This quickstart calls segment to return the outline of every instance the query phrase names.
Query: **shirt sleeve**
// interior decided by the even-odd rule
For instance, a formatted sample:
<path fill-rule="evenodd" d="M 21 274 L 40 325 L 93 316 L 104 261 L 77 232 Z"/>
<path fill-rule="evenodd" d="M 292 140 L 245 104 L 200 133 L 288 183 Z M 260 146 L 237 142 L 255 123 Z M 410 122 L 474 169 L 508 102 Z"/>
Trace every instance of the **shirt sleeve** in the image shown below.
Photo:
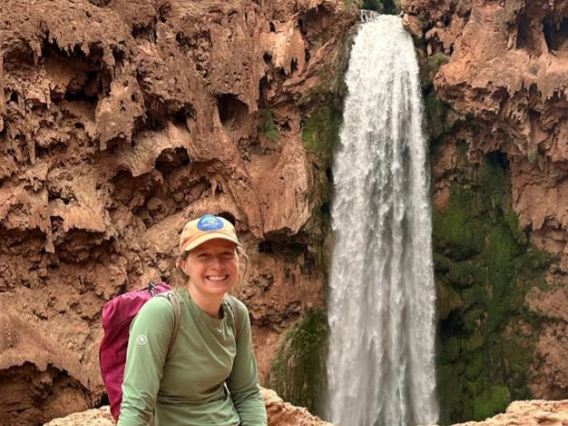
<path fill-rule="evenodd" d="M 123 397 L 119 420 L 117 426 L 144 426 L 148 425 L 155 408 L 158 391 L 163 373 L 163 369 L 175 322 L 175 314 L 171 303 L 166 297 L 154 297 L 143 306 L 131 324 L 124 377 L 122 387 Z"/>
<path fill-rule="evenodd" d="M 237 341 L 237 352 L 231 373 L 227 381 L 227 386 L 236 409 L 241 419 L 242 426 L 267 426 L 267 416 L 264 401 L 260 393 L 257 366 L 252 347 L 251 328 L 247 307 L 241 302 L 237 300 L 237 306 L 240 323 L 240 330 Z"/>

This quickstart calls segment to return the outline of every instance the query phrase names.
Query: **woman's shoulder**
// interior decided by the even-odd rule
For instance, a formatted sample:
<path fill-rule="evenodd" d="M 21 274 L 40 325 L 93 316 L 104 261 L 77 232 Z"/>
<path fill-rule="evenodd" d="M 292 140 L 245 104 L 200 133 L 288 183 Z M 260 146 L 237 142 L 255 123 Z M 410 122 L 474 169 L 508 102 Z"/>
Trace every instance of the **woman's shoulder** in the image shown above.
<path fill-rule="evenodd" d="M 175 301 L 169 299 L 169 297 L 179 297 L 174 294 L 168 295 L 165 293 L 161 293 L 156 295 L 150 299 L 143 305 L 139 311 L 137 316 L 149 316 L 154 318 L 167 317 L 165 318 L 175 315 L 174 306 Z"/>
<path fill-rule="evenodd" d="M 236 310 L 238 311 L 234 313 L 236 314 L 241 315 L 248 315 L 248 309 L 246 305 L 239 299 L 233 295 L 227 294 L 226 296 L 226 300 L 227 302 L 230 306 L 232 310 Z"/>
<path fill-rule="evenodd" d="M 225 300 L 228 305 L 233 316 L 234 325 L 237 329 L 237 335 L 239 335 L 247 328 L 247 324 L 249 324 L 249 314 L 248 309 L 244 303 L 234 296 L 227 294 Z"/>

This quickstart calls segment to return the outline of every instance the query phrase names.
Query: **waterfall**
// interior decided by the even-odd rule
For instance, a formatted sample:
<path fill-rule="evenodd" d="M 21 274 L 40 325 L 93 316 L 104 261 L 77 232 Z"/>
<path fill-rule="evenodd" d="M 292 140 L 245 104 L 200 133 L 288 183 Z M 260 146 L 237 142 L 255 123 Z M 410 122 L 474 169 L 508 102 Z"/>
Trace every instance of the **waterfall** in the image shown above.
<path fill-rule="evenodd" d="M 422 129 L 422 107 L 419 70 L 411 37 L 403 28 L 400 17 L 366 15 L 353 45 L 346 81 L 348 92 L 345 102 L 343 122 L 333 170 L 335 193 L 332 209 L 332 225 L 335 237 L 330 278 L 329 309 L 330 336 L 327 363 L 327 385 L 326 408 L 328 420 L 343 426 L 399 426 L 434 423 L 439 419 L 435 390 L 435 291 L 431 242 L 431 217 L 426 139 Z"/>

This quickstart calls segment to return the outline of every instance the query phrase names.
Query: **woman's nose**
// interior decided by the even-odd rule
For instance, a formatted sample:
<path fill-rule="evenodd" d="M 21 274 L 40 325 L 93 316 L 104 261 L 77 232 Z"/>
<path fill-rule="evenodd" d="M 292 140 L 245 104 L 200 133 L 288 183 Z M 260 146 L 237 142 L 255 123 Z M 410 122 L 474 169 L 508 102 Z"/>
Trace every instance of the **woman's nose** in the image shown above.
<path fill-rule="evenodd" d="M 225 264 L 221 256 L 213 256 L 212 262 L 212 266 L 219 267 L 225 267 Z"/>

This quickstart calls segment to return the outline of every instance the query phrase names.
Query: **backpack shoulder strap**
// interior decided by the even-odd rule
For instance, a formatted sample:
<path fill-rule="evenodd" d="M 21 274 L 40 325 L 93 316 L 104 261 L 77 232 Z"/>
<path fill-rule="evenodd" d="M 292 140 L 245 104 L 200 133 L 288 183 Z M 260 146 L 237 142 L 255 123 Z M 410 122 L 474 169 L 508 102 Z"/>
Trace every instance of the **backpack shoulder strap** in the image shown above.
<path fill-rule="evenodd" d="M 175 316 L 174 329 L 170 341 L 166 357 L 169 358 L 173 349 L 173 347 L 177 339 L 181 322 L 181 305 L 177 296 L 174 291 L 169 291 L 167 292 L 158 294 L 157 296 L 166 297 L 172 304 L 174 308 L 175 312 Z"/>
<path fill-rule="evenodd" d="M 229 294 L 227 294 L 226 299 L 231 310 L 232 310 L 235 324 L 235 337 L 237 341 L 240 336 L 241 324 L 240 311 L 237 304 L 237 299 L 233 296 Z"/>

